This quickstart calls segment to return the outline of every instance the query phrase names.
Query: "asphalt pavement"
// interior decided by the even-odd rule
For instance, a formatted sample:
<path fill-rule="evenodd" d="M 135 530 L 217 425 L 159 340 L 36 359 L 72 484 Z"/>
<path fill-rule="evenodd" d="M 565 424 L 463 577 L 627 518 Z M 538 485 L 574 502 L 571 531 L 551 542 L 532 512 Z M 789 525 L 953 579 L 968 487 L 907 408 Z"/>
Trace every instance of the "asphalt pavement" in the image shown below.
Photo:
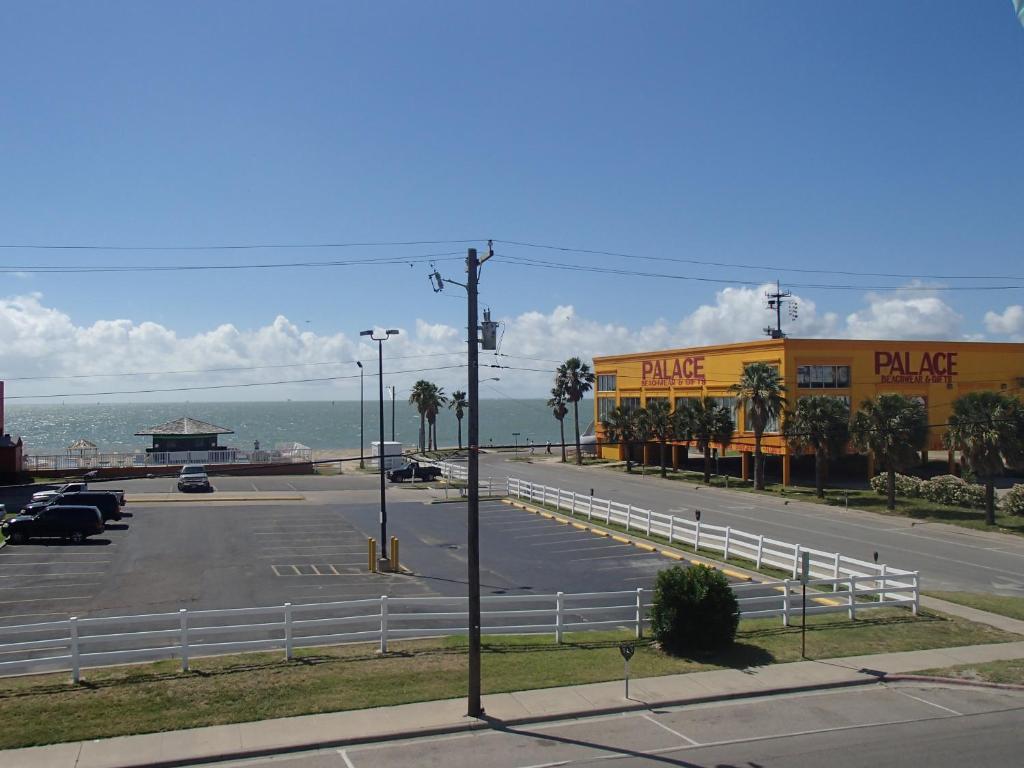
<path fill-rule="evenodd" d="M 481 456 L 481 479 L 515 477 L 583 494 L 592 491 L 598 496 L 692 519 L 695 509 L 702 510 L 701 522 L 731 526 L 757 534 L 868 560 L 878 551 L 880 562 L 921 573 L 923 589 L 980 592 L 1024 597 L 1024 538 L 939 524 L 922 523 L 900 518 L 797 501 L 705 487 L 680 481 L 662 480 L 649 470 L 647 476 L 631 475 L 597 465 L 582 468 L 549 460 L 512 461 L 509 453 L 489 453 Z"/>

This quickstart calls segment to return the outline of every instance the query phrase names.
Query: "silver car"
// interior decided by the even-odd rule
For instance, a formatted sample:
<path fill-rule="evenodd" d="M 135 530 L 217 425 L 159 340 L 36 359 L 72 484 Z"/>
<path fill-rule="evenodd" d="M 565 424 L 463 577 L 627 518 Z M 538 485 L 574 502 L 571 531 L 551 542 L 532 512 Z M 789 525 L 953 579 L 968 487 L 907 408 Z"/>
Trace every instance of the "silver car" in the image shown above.
<path fill-rule="evenodd" d="M 181 468 L 177 485 L 178 490 L 182 492 L 195 491 L 211 491 L 212 489 L 208 476 L 203 465 L 186 465 Z"/>

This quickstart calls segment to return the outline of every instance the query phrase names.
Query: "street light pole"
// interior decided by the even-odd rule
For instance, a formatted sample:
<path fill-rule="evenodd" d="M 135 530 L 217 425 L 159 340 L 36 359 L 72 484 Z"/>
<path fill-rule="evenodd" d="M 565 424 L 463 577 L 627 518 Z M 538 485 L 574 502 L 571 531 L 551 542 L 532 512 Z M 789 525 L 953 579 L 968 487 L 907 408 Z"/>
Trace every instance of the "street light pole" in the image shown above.
<path fill-rule="evenodd" d="M 385 491 L 384 443 L 384 416 L 382 350 L 382 343 L 391 336 L 400 334 L 398 330 L 389 329 L 380 337 L 375 336 L 373 330 L 360 331 L 360 336 L 367 336 L 378 343 L 379 412 L 379 433 L 378 470 L 380 478 L 380 535 L 378 552 L 382 555 L 381 560 L 386 559 L 387 548 L 387 517 Z"/>
<path fill-rule="evenodd" d="M 395 442 L 396 438 L 395 425 L 395 404 L 396 386 L 389 386 L 391 397 L 391 441 Z"/>
<path fill-rule="evenodd" d="M 467 254 L 466 268 L 467 272 L 468 322 L 468 396 L 469 404 L 467 481 L 468 485 L 468 626 L 469 633 L 468 712 L 469 717 L 479 718 L 483 713 L 481 702 L 481 610 L 480 582 L 478 449 L 479 427 L 478 335 L 478 262 L 476 249 L 470 247 Z"/>
<path fill-rule="evenodd" d="M 359 361 L 355 361 L 360 371 L 360 465 L 360 469 L 365 469 L 364 458 L 364 407 L 363 402 L 364 388 L 363 390 L 364 377 L 363 364 Z"/>

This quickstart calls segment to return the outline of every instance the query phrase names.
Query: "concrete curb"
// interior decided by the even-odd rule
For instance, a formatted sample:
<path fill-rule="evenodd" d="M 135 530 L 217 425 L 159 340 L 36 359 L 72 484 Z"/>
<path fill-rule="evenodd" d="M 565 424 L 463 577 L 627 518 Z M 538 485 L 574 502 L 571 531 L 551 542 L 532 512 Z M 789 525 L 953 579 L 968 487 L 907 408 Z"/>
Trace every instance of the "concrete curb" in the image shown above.
<path fill-rule="evenodd" d="M 1024 685 L 1004 683 L 1000 683 L 978 680 L 914 674 L 886 674 L 880 679 L 885 682 L 918 682 L 969 687 L 989 688 L 1003 690 L 1024 691 Z"/>

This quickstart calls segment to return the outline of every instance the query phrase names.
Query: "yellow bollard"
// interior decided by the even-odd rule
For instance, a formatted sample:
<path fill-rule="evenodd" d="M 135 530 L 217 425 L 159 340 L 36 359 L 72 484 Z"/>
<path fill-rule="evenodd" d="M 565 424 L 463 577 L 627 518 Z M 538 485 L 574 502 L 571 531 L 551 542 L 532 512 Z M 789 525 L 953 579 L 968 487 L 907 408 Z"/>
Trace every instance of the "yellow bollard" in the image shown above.
<path fill-rule="evenodd" d="M 377 571 L 377 565 L 376 542 L 373 538 L 368 538 L 368 570 L 372 573 Z"/>
<path fill-rule="evenodd" d="M 399 569 L 399 542 L 398 537 L 392 535 L 390 542 L 390 564 L 392 572 L 398 573 Z"/>

